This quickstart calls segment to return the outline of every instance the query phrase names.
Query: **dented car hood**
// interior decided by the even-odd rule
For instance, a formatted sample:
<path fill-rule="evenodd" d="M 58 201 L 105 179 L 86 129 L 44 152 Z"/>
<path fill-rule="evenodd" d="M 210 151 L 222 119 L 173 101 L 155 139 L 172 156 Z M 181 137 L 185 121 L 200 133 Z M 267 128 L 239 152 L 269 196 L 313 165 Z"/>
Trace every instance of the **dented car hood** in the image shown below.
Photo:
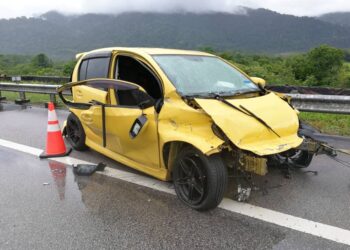
<path fill-rule="evenodd" d="M 230 140 L 234 144 L 239 148 L 250 151 L 260 156 L 274 154 L 283 152 L 289 149 L 298 147 L 304 141 L 297 134 L 299 126 L 298 118 L 295 110 L 290 107 L 291 106 L 273 93 L 269 93 L 265 95 L 251 98 L 231 99 L 225 99 L 228 103 L 233 105 L 238 108 L 243 107 L 248 110 L 266 123 L 273 131 L 253 117 L 230 106 L 219 100 L 213 99 L 206 99 L 196 98 L 195 100 L 206 113 L 212 118 L 216 125 L 220 127 L 225 134 Z"/>

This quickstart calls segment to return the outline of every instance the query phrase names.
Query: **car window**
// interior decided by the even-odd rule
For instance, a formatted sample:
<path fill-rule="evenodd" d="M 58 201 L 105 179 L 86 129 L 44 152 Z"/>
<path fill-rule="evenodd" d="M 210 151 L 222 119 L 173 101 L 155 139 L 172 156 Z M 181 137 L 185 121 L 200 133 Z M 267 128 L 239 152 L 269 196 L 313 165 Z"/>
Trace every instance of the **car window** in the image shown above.
<path fill-rule="evenodd" d="M 110 59 L 109 57 L 105 57 L 103 58 L 93 58 L 85 60 L 82 62 L 80 67 L 79 74 L 79 81 L 96 78 L 107 78 L 108 76 L 109 65 Z"/>
<path fill-rule="evenodd" d="M 88 60 L 84 60 L 81 64 L 79 72 L 79 77 L 78 79 L 79 81 L 86 80 L 86 73 L 88 64 Z"/>
<path fill-rule="evenodd" d="M 157 55 L 153 57 L 176 88 L 179 93 L 185 95 L 205 95 L 213 93 L 230 94 L 241 92 L 258 91 L 258 87 L 245 75 L 219 58 L 210 56 L 182 55 Z"/>
<path fill-rule="evenodd" d="M 89 59 L 89 60 L 86 73 L 86 79 L 100 78 L 104 78 L 108 77 L 108 73 L 110 58 L 108 57 L 104 58 L 95 58 Z"/>
<path fill-rule="evenodd" d="M 142 87 L 150 96 L 156 100 L 162 98 L 162 92 L 160 84 L 158 80 L 152 72 L 142 63 L 135 59 L 131 57 L 125 56 L 118 56 L 115 71 L 115 75 L 116 79 L 122 80 L 134 83 Z"/>

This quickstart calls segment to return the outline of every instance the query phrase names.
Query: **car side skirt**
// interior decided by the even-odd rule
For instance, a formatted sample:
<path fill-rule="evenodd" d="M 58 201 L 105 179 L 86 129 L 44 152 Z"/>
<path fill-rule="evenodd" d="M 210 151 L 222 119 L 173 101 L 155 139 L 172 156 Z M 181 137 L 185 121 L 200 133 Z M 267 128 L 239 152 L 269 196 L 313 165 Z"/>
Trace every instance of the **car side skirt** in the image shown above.
<path fill-rule="evenodd" d="M 98 144 L 87 138 L 86 139 L 86 145 L 98 152 L 116 161 L 129 167 L 134 169 L 152 176 L 158 179 L 163 181 L 167 181 L 168 175 L 168 170 L 163 168 L 155 168 L 146 166 L 138 162 L 136 162 L 128 158 L 114 152 Z"/>

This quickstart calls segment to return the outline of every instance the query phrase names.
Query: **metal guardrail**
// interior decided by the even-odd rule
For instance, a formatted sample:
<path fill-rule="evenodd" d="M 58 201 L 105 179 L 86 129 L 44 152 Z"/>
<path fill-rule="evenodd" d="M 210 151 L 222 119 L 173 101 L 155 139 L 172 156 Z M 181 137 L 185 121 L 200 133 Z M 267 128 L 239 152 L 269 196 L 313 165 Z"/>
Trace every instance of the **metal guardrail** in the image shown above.
<path fill-rule="evenodd" d="M 328 95 L 301 94 L 300 94 L 285 94 L 292 97 L 292 103 L 298 110 L 303 111 L 312 112 L 327 113 L 346 114 L 350 114 L 350 96 Z M 5 83 L 0 83 L 0 100 L 1 98 L 1 91 L 5 91 L 16 92 L 20 93 L 20 98 L 15 102 L 19 104 L 29 102 L 25 97 L 25 93 L 50 94 L 50 101 L 56 102 L 57 88 L 62 85 L 34 84 L 27 84 Z M 65 95 L 71 95 L 71 92 L 66 92 L 62 93 Z"/>
<path fill-rule="evenodd" d="M 331 95 L 335 95 L 350 96 L 350 89 L 338 88 L 323 86 L 296 86 L 285 84 L 287 85 L 274 85 L 273 83 L 268 85 L 265 87 L 269 90 L 282 93 L 289 93 L 293 94 L 297 93 L 302 94 L 310 94 Z M 0 75 L 0 81 L 5 82 L 35 82 L 39 82 L 53 84 L 63 84 L 70 81 L 70 77 L 54 76 L 38 76 L 30 75 L 16 76 L 12 76 Z M 19 80 L 14 80 L 14 78 L 19 78 Z"/>
<path fill-rule="evenodd" d="M 60 84 L 71 81 L 69 77 L 50 76 L 33 76 L 29 75 L 19 76 L 8 76 L 0 75 L 0 81 L 6 82 L 9 81 L 13 81 L 13 77 L 20 77 L 21 80 L 19 81 L 34 82 L 52 83 L 59 84 Z"/>
<path fill-rule="evenodd" d="M 20 93 L 19 94 L 19 99 L 15 101 L 17 104 L 21 104 L 29 102 L 29 101 L 26 97 L 25 93 L 29 93 L 46 94 L 50 95 L 50 101 L 56 103 L 57 88 L 61 86 L 61 85 L 36 84 L 27 84 L 5 83 L 1 83 L 0 81 L 0 101 L 1 99 L 1 91 L 16 92 Z M 71 95 L 71 92 L 66 91 L 62 93 L 65 95 Z"/>
<path fill-rule="evenodd" d="M 333 95 L 346 96 L 350 96 L 350 89 L 348 88 L 339 88 L 320 86 L 301 86 L 285 85 L 281 86 L 277 85 L 272 85 L 270 84 L 266 86 L 266 88 L 272 91 L 283 93 L 297 94 L 301 94 L 322 95 Z"/>
<path fill-rule="evenodd" d="M 345 114 L 350 114 L 350 96 L 329 95 L 295 94 L 285 94 L 292 97 L 292 105 L 301 111 L 312 112 L 326 113 Z"/>

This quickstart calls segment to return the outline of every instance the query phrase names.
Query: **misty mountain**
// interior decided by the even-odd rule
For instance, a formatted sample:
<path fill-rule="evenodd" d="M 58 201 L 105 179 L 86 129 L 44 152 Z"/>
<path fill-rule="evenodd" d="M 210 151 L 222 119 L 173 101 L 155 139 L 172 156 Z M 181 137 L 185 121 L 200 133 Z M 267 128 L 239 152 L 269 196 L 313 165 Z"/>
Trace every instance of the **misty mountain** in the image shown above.
<path fill-rule="evenodd" d="M 330 13 L 319 16 L 318 19 L 331 23 L 338 25 L 349 27 L 350 27 L 350 12 L 333 12 L 335 13 Z"/>
<path fill-rule="evenodd" d="M 8 20 L 0 19 L 0 54 L 36 54 L 42 52 L 58 58 L 72 58 L 78 52 L 110 46 L 170 47 L 174 48 L 195 49 L 206 47 L 211 47 L 217 50 L 236 50 L 254 52 L 274 53 L 304 51 L 321 44 L 328 44 L 342 48 L 348 48 L 350 44 L 350 28 L 336 25 L 308 17 L 298 17 L 290 15 L 284 15 L 264 9 L 247 9 L 243 14 L 217 13 L 219 12 L 197 14 L 193 13 L 145 13 L 133 12 L 116 15 L 94 14 L 67 16 L 54 12 L 49 12 L 37 18 L 27 18 L 23 17 Z"/>

